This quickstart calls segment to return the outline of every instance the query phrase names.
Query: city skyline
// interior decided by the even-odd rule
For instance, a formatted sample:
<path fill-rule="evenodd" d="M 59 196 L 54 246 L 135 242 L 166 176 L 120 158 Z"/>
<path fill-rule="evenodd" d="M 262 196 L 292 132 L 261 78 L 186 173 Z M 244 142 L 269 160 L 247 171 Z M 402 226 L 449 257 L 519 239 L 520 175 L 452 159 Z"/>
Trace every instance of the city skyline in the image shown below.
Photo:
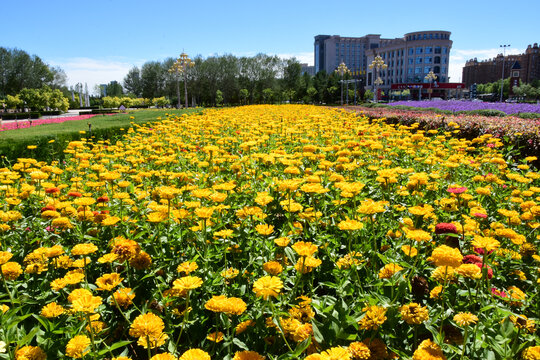
<path fill-rule="evenodd" d="M 345 2 L 341 4 L 343 10 L 329 10 L 327 3 L 322 1 L 273 2 L 272 6 L 262 9 L 258 4 L 242 0 L 227 4 L 211 1 L 196 4 L 167 1 L 156 1 L 151 4 L 139 0 L 99 1 L 88 3 L 53 0 L 46 3 L 31 0 L 23 3 L 9 2 L 3 5 L 4 18 L 0 26 L 3 35 L 0 39 L 0 46 L 19 49 L 40 57 L 48 64 L 61 67 L 68 76 L 68 86 L 79 82 L 87 83 L 91 90 L 94 85 L 115 80 L 121 82 L 129 69 L 149 61 L 160 61 L 169 57 L 177 57 L 183 50 L 192 57 L 231 54 L 238 56 L 251 56 L 261 53 L 283 57 L 296 57 L 300 62 L 314 65 L 314 36 L 321 34 L 348 36 L 361 36 L 365 34 L 379 34 L 388 38 L 400 37 L 409 32 L 429 30 L 451 31 L 454 44 L 450 53 L 449 76 L 452 82 L 461 81 L 462 66 L 471 58 L 488 59 L 501 53 L 500 44 L 511 44 L 505 54 L 522 54 L 530 43 L 540 42 L 532 20 L 513 23 L 514 18 L 500 8 L 508 7 L 504 1 L 490 1 L 489 8 L 478 2 L 453 1 L 453 6 L 434 13 L 432 1 L 418 1 L 413 5 L 396 1 L 389 1 L 377 11 L 365 2 Z M 539 13 L 540 3 L 533 0 L 516 0 L 511 7 L 526 8 L 529 14 Z"/>

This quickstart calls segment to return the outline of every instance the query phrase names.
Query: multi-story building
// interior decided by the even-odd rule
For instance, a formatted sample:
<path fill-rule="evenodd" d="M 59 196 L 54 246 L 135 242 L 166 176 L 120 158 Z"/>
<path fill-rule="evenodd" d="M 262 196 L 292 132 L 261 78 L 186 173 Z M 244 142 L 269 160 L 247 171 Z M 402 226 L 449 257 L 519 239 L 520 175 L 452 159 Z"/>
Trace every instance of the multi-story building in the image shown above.
<path fill-rule="evenodd" d="M 383 38 L 378 34 L 371 34 L 360 37 L 347 37 L 323 35 L 315 36 L 314 50 L 315 64 L 315 73 L 324 70 L 329 73 L 335 70 L 340 63 L 344 62 L 353 73 L 360 76 L 367 88 L 371 88 L 378 74 L 381 78 L 382 83 L 379 88 L 389 90 L 392 84 L 405 83 L 420 83 L 429 82 L 425 78 L 430 71 L 434 72 L 437 77 L 436 82 L 448 83 L 448 68 L 450 51 L 452 44 L 450 37 L 451 32 L 431 30 L 407 33 L 401 38 L 389 39 Z M 368 67 L 377 55 L 380 55 L 388 67 L 377 74 Z"/>
<path fill-rule="evenodd" d="M 504 65 L 504 78 L 511 77 L 511 69 L 517 61 L 520 67 L 520 82 L 527 83 L 540 79 L 540 48 L 536 42 L 533 46 L 529 45 L 524 54 L 518 55 L 510 55 L 504 56 L 500 54 L 495 57 L 496 58 L 479 61 L 475 58 L 467 61 L 463 69 L 463 81 L 467 87 L 475 83 L 479 84 L 499 81 L 503 75 L 503 63 Z"/>

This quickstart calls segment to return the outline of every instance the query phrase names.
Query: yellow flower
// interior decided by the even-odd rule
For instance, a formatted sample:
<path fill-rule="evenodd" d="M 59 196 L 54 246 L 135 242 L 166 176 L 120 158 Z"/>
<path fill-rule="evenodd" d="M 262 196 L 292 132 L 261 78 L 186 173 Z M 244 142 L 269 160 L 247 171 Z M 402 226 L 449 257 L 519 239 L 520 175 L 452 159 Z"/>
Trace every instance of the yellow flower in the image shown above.
<path fill-rule="evenodd" d="M 43 350 L 38 346 L 25 346 L 18 349 L 15 353 L 15 360 L 46 360 L 47 356 Z"/>
<path fill-rule="evenodd" d="M 410 257 L 414 257 L 417 256 L 418 252 L 419 251 L 415 248 L 408 245 L 403 245 L 401 248 L 404 254 Z"/>
<path fill-rule="evenodd" d="M 433 250 L 431 257 L 428 259 L 435 263 L 436 266 L 448 266 L 456 268 L 461 265 L 463 257 L 459 249 L 453 248 L 446 245 L 441 245 Z"/>
<path fill-rule="evenodd" d="M 423 341 L 419 346 L 417 350 L 413 354 L 413 360 L 446 360 L 447 358 L 443 353 L 441 347 L 432 341 L 428 339 Z"/>
<path fill-rule="evenodd" d="M 482 278 L 482 274 L 481 270 L 477 265 L 473 264 L 463 264 L 461 265 L 455 269 L 455 273 L 461 276 L 468 278 L 474 279 L 478 279 Z"/>
<path fill-rule="evenodd" d="M 258 233 L 261 235 L 266 236 L 271 235 L 274 229 L 274 226 L 265 224 L 261 224 L 257 225 L 255 229 L 256 229 L 257 233 Z"/>
<path fill-rule="evenodd" d="M 254 351 L 238 351 L 240 352 L 236 352 L 233 358 L 233 360 L 263 360 L 266 358 Z"/>
<path fill-rule="evenodd" d="M 427 307 L 423 307 L 416 303 L 410 303 L 399 308 L 402 317 L 407 324 L 414 325 L 418 325 L 428 320 L 429 318 L 429 313 Z"/>
<path fill-rule="evenodd" d="M 151 357 L 150 360 L 177 360 L 179 359 L 175 356 L 169 353 L 160 353 L 162 354 L 157 354 Z"/>
<path fill-rule="evenodd" d="M 474 248 L 479 248 L 483 249 L 488 252 L 490 252 L 499 248 L 501 243 L 497 240 L 491 237 L 485 237 L 477 235 L 476 235 L 473 240 L 471 244 Z"/>
<path fill-rule="evenodd" d="M 196 209 L 195 208 L 195 212 L 196 216 L 202 219 L 209 219 L 212 215 L 214 210 L 213 208 L 201 207 Z"/>
<path fill-rule="evenodd" d="M 2 273 L 5 280 L 14 280 L 18 278 L 22 273 L 23 272 L 22 268 L 19 263 L 15 262 L 7 262 L 0 267 Z"/>
<path fill-rule="evenodd" d="M 389 263 L 391 264 L 387 264 L 380 270 L 378 275 L 380 279 L 385 279 L 390 278 L 396 273 L 402 270 L 403 270 L 403 268 L 397 264 L 393 263 Z"/>
<path fill-rule="evenodd" d="M 531 346 L 525 349 L 524 349 L 521 356 L 523 360 L 539 360 L 540 358 L 540 346 Z"/>
<path fill-rule="evenodd" d="M 112 273 L 110 274 L 106 274 L 102 276 L 96 280 L 97 290 L 111 291 L 113 289 L 120 284 L 122 280 L 123 280 L 118 273 Z"/>
<path fill-rule="evenodd" d="M 338 347 L 334 347 L 320 353 L 321 359 L 326 360 L 349 360 L 351 359 L 351 355 L 346 348 Z"/>
<path fill-rule="evenodd" d="M 257 296 L 262 297 L 266 301 L 270 296 L 277 297 L 281 291 L 283 287 L 283 282 L 278 278 L 274 276 L 264 276 L 255 281 L 253 285 L 253 291 Z"/>
<path fill-rule="evenodd" d="M 357 341 L 350 344 L 348 349 L 354 359 L 361 360 L 369 360 L 371 356 L 371 352 L 369 348 L 365 343 Z"/>
<path fill-rule="evenodd" d="M 263 264 L 263 270 L 267 272 L 268 274 L 272 275 L 276 275 L 280 274 L 283 270 L 283 267 L 279 262 L 275 261 L 270 261 Z"/>
<path fill-rule="evenodd" d="M 360 329 L 365 330 L 377 330 L 387 319 L 385 315 L 386 313 L 386 309 L 375 305 L 371 306 L 367 306 L 361 310 L 365 312 L 364 316 L 359 322 Z"/>
<path fill-rule="evenodd" d="M 163 344 L 168 337 L 163 331 L 165 326 L 163 320 L 159 317 L 152 313 L 148 313 L 137 316 L 131 325 L 129 332 L 130 336 L 137 337 L 139 338 L 138 344 L 146 348 L 154 348 Z M 151 344 L 147 344 L 149 340 Z"/>
<path fill-rule="evenodd" d="M 85 335 L 77 335 L 70 340 L 66 346 L 66 356 L 74 358 L 81 358 L 90 352 L 89 346 L 90 348 L 91 340 Z"/>
<path fill-rule="evenodd" d="M 181 273 L 182 272 L 186 274 L 187 275 L 194 271 L 198 269 L 198 265 L 194 262 L 184 262 L 177 267 L 177 272 Z"/>
<path fill-rule="evenodd" d="M 281 237 L 276 239 L 275 238 L 274 242 L 277 246 L 282 247 L 286 247 L 290 242 L 290 238 L 285 237 Z"/>
<path fill-rule="evenodd" d="M 10 252 L 4 251 L 0 251 L 0 265 L 2 265 L 6 263 L 12 258 L 13 254 Z"/>
<path fill-rule="evenodd" d="M 214 296 L 206 302 L 205 307 L 208 310 L 215 312 L 222 312 L 231 315 L 240 315 L 246 310 L 247 306 L 245 302 L 241 298 L 231 297 L 229 298 L 223 295 Z"/>
<path fill-rule="evenodd" d="M 294 250 L 301 256 L 311 256 L 317 251 L 318 247 L 318 246 L 310 242 L 299 241 L 292 245 L 293 250 Z"/>
<path fill-rule="evenodd" d="M 73 247 L 71 251 L 72 255 L 87 255 L 96 252 L 98 249 L 98 247 L 92 243 L 85 243 L 81 244 L 78 244 Z"/>
<path fill-rule="evenodd" d="M 340 230 L 347 231 L 352 231 L 361 230 L 363 227 L 363 223 L 360 222 L 356 220 L 346 220 L 339 223 L 338 222 L 338 227 Z"/>
<path fill-rule="evenodd" d="M 43 316 L 47 318 L 53 318 L 57 317 L 61 315 L 65 312 L 65 310 L 62 306 L 57 304 L 55 301 L 44 306 L 41 311 L 41 316 Z"/>
<path fill-rule="evenodd" d="M 211 359 L 208 353 L 200 349 L 194 348 L 196 349 L 192 349 L 188 350 L 181 355 L 183 356 L 180 356 L 179 360 L 209 360 Z"/>
<path fill-rule="evenodd" d="M 183 291 L 184 290 L 192 290 L 200 287 L 203 283 L 201 278 L 194 276 L 184 276 L 183 278 L 177 279 L 173 282 L 173 288 L 177 290 Z"/>

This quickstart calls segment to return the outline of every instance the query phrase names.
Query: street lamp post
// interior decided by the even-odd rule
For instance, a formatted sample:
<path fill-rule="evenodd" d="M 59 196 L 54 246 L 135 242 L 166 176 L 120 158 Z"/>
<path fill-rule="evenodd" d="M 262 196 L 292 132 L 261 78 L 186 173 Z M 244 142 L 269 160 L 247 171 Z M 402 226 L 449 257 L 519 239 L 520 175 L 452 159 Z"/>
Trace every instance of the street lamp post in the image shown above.
<path fill-rule="evenodd" d="M 429 100 L 431 100 L 432 86 L 432 82 L 437 79 L 437 77 L 433 71 L 431 71 L 426 75 L 425 79 L 429 81 L 430 85 L 429 92 Z"/>
<path fill-rule="evenodd" d="M 501 45 L 499 46 L 503 48 L 503 53 L 502 72 L 501 85 L 500 98 L 500 102 L 504 101 L 503 100 L 503 96 L 504 78 L 504 74 L 505 56 L 505 52 L 506 48 L 512 46 L 509 44 L 507 45 Z"/>
<path fill-rule="evenodd" d="M 346 74 L 350 74 L 350 70 L 349 70 L 344 62 L 341 62 L 335 71 L 341 76 L 341 82 L 340 80 L 341 86 L 341 105 L 343 105 L 343 76 Z"/>
<path fill-rule="evenodd" d="M 176 74 L 177 78 L 177 88 L 178 104 L 178 108 L 180 108 L 180 99 L 179 80 L 178 75 L 183 74 L 184 81 L 185 97 L 185 108 L 189 107 L 188 106 L 187 87 L 187 68 L 195 66 L 195 63 L 190 59 L 186 53 L 182 53 L 169 70 L 169 72 Z"/>
<path fill-rule="evenodd" d="M 380 70 L 385 70 L 388 66 L 384 62 L 384 61 L 380 55 L 377 55 L 370 65 L 369 66 L 370 69 L 374 69 L 373 78 L 378 77 L 373 81 L 374 87 L 374 101 L 377 102 L 378 100 L 378 86 L 384 83 L 380 76 Z"/>

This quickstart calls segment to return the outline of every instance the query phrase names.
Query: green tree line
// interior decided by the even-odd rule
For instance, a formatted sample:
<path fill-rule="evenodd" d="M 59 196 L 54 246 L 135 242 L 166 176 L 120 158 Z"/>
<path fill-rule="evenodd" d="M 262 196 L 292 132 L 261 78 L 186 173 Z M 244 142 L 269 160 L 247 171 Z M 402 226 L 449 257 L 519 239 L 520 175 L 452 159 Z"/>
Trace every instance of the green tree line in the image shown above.
<path fill-rule="evenodd" d="M 292 102 L 317 103 L 336 103 L 340 101 L 341 90 L 339 81 L 341 77 L 334 73 L 328 74 L 323 71 L 312 76 L 307 73 L 302 74 L 300 63 L 295 59 L 282 59 L 278 57 L 261 54 L 251 57 L 238 57 L 229 54 L 220 56 L 212 56 L 205 58 L 198 56 L 193 59 L 195 66 L 187 70 L 188 102 L 207 106 L 263 103 Z M 183 82 L 183 74 L 177 78 L 175 74 L 168 71 L 174 63 L 175 58 L 169 58 L 163 61 L 150 61 L 140 66 L 131 68 L 123 81 L 123 87 L 126 92 L 138 98 L 155 98 L 166 96 L 172 104 L 177 104 L 177 81 Z M 354 97 L 353 84 L 349 88 L 350 102 Z M 181 91 L 181 103 L 185 102 L 183 91 Z M 360 96 L 360 84 L 357 90 Z M 345 79 L 350 77 L 346 74 Z"/>

